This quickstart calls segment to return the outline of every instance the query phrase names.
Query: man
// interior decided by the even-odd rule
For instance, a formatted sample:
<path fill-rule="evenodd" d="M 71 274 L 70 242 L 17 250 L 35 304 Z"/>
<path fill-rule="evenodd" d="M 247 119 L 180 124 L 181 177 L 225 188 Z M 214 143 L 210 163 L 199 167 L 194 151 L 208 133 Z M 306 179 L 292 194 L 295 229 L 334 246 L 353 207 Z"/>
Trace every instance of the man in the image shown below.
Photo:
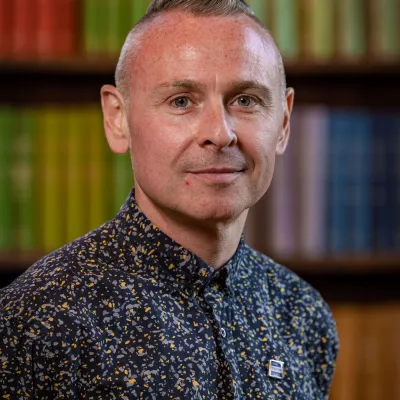
<path fill-rule="evenodd" d="M 243 1 L 157 0 L 150 5 L 147 15 L 130 33 L 122 50 L 116 73 L 117 88 L 106 84 L 101 91 L 105 130 L 110 147 L 116 154 L 130 151 L 135 178 L 135 187 L 115 219 L 49 255 L 34 265 L 1 294 L 0 390 L 3 398 L 86 399 L 327 399 L 337 352 L 337 335 L 330 310 L 317 292 L 293 273 L 245 245 L 242 233 L 248 209 L 258 201 L 267 190 L 272 178 L 275 156 L 283 153 L 289 139 L 289 123 L 293 102 L 293 89 L 286 89 L 281 57 L 272 38 Z"/>

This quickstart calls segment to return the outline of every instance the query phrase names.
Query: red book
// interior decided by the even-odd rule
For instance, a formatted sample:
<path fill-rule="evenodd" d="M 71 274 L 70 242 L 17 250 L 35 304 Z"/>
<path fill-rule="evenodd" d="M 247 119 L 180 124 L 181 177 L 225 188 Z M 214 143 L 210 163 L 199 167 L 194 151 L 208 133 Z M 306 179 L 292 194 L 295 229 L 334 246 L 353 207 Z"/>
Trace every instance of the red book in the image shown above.
<path fill-rule="evenodd" d="M 36 16 L 37 4 L 35 0 L 12 0 L 13 31 L 12 34 L 12 51 L 14 56 L 20 58 L 31 58 L 35 55 L 36 45 Z"/>
<path fill-rule="evenodd" d="M 12 0 L 0 0 L 0 58 L 5 58 L 10 56 L 12 49 Z"/>
<path fill-rule="evenodd" d="M 77 35 L 78 31 L 78 0 L 58 0 L 58 15 L 60 16 L 59 27 L 59 42 L 58 46 L 61 56 L 68 56 L 70 57 L 76 55 L 78 48 L 78 39 Z"/>
<path fill-rule="evenodd" d="M 59 0 L 37 0 L 37 53 L 39 58 L 54 58 L 58 52 L 58 38 L 60 27 L 57 20 L 57 11 Z M 59 14 L 61 20 L 63 16 Z"/>

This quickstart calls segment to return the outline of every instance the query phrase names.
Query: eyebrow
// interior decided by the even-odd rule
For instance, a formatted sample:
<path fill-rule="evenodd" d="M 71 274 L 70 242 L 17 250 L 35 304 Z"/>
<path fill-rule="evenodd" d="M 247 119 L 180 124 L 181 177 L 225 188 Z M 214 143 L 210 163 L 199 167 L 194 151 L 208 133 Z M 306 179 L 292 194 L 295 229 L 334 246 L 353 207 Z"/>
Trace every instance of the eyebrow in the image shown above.
<path fill-rule="evenodd" d="M 234 82 L 233 83 L 227 92 L 230 96 L 250 89 L 255 90 L 269 103 L 272 99 L 272 90 L 268 87 L 258 82 L 250 80 Z M 165 89 L 175 88 L 179 89 L 183 89 L 191 91 L 205 91 L 206 85 L 202 84 L 197 81 L 189 79 L 183 80 L 174 80 L 176 81 L 162 83 L 155 88 L 153 92 L 156 93 Z"/>

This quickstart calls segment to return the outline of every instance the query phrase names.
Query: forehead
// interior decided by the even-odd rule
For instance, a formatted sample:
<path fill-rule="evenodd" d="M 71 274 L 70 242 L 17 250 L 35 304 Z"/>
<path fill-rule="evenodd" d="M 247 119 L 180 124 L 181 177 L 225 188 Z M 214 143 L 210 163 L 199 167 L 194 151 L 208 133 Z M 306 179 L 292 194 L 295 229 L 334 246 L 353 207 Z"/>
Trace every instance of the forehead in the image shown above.
<path fill-rule="evenodd" d="M 143 32 L 134 53 L 134 58 L 131 65 L 132 81 L 145 85 L 157 84 L 164 80 L 188 78 L 202 80 L 212 79 L 219 80 L 257 79 L 269 84 L 279 83 L 279 75 L 277 53 L 275 46 L 265 31 L 250 18 L 244 15 L 230 16 L 197 16 L 180 12 L 168 12 L 159 16 Z"/>

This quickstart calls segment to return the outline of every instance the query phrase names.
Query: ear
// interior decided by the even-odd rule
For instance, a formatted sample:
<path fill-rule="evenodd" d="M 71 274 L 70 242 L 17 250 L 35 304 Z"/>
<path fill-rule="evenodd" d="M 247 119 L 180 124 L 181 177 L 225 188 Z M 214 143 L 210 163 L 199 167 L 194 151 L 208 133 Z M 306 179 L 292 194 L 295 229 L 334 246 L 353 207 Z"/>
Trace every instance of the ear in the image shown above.
<path fill-rule="evenodd" d="M 282 155 L 284 152 L 287 146 L 290 134 L 290 118 L 293 106 L 294 100 L 294 88 L 287 88 L 286 93 L 284 105 L 284 117 L 282 129 L 281 133 L 279 137 L 276 149 L 276 155 Z"/>
<path fill-rule="evenodd" d="M 123 154 L 127 152 L 129 148 L 129 130 L 126 118 L 125 105 L 124 100 L 117 88 L 111 85 L 106 85 L 101 88 L 101 102 L 103 114 L 104 127 L 107 140 L 110 148 L 114 153 Z"/>

